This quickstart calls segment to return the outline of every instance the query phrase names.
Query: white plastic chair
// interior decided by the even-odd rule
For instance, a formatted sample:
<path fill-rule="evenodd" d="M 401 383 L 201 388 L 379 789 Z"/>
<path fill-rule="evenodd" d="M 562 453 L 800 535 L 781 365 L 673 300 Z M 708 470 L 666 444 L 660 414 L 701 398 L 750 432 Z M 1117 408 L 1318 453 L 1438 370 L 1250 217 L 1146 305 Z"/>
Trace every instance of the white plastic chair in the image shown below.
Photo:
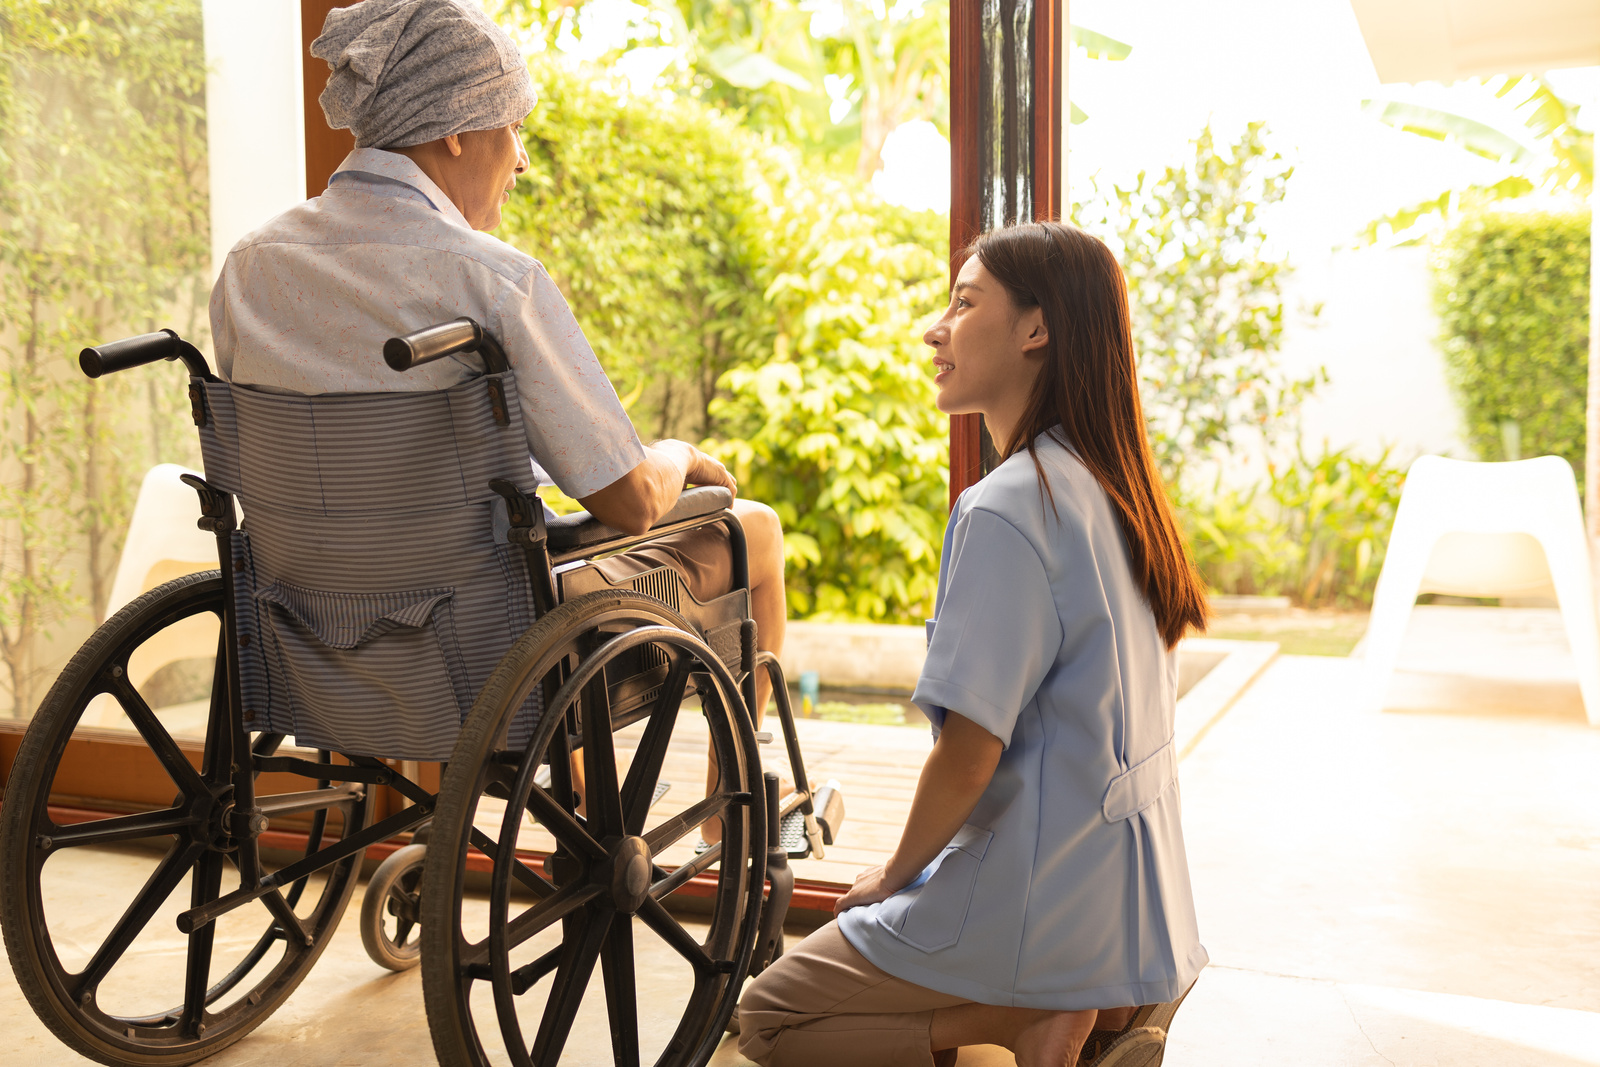
<path fill-rule="evenodd" d="M 1376 709 L 1382 706 L 1416 597 L 1422 593 L 1485 597 L 1556 596 L 1576 664 L 1580 688 L 1590 725 L 1600 725 L 1600 636 L 1585 529 L 1573 472 L 1567 461 L 1554 456 L 1504 463 L 1466 462 L 1424 455 L 1410 467 L 1377 587 L 1365 642 L 1367 706 Z"/>
<path fill-rule="evenodd" d="M 199 504 L 197 493 L 179 480 L 184 473 L 200 473 L 175 464 L 159 464 L 148 471 L 141 485 L 108 601 L 108 616 L 156 586 L 190 573 L 218 567 L 215 536 L 198 528 Z M 139 688 L 162 667 L 182 660 L 214 655 L 220 623 L 211 615 L 197 615 L 161 631 L 129 657 L 128 678 Z M 126 725 L 122 711 L 113 698 L 103 695 L 94 699 L 85 713 L 85 724 L 106 727 Z"/>
<path fill-rule="evenodd" d="M 108 616 L 145 592 L 176 577 L 218 566 L 215 536 L 198 528 L 199 504 L 195 491 L 180 481 L 181 474 L 201 474 L 175 464 L 159 464 L 148 471 L 141 485 L 107 605 Z"/>

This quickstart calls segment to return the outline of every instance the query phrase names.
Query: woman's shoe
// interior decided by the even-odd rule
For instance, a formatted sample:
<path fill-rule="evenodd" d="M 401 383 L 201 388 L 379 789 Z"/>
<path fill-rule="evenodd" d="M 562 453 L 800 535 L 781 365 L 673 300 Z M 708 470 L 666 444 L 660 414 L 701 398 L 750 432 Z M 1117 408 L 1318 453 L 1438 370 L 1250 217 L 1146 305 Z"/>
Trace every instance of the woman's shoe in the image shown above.
<path fill-rule="evenodd" d="M 1166 1031 L 1170 1030 L 1171 1022 L 1179 1007 L 1192 990 L 1196 983 L 1192 982 L 1174 1001 L 1144 1006 L 1136 1010 L 1126 1029 L 1142 1027 L 1154 1027 Z"/>
<path fill-rule="evenodd" d="M 1159 1028 L 1146 1026 L 1126 1029 L 1118 1033 L 1106 1044 L 1100 1047 L 1096 1056 L 1087 1062 L 1090 1067 L 1159 1067 L 1163 1060 L 1166 1037 L 1165 1031 Z"/>
<path fill-rule="evenodd" d="M 1122 1036 L 1136 1029 L 1147 1028 L 1160 1029 L 1164 1037 L 1179 1007 L 1195 986 L 1192 982 L 1174 1001 L 1142 1006 L 1136 1009 L 1126 1026 L 1119 1030 L 1093 1030 L 1087 1040 L 1078 1061 L 1078 1067 L 1088 1067 L 1092 1064 L 1099 1065 L 1102 1061 L 1097 1058 Z M 1159 1058 L 1152 1062 L 1159 1063 Z"/>

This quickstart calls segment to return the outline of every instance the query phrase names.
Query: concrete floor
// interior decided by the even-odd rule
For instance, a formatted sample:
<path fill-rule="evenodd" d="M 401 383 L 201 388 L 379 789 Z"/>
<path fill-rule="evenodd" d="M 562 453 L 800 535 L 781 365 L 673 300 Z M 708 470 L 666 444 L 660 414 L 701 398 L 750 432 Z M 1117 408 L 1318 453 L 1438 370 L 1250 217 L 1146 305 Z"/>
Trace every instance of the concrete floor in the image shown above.
<path fill-rule="evenodd" d="M 1185 824 L 1201 932 L 1213 960 L 1177 1019 L 1165 1061 L 1170 1067 L 1436 1065 L 1455 1067 L 1600 1064 L 1600 732 L 1585 725 L 1558 620 L 1550 612 L 1419 608 L 1387 711 L 1351 711 L 1362 662 L 1324 657 L 1281 656 L 1183 762 Z M 417 973 L 390 977 L 365 959 L 354 922 L 347 922 L 305 985 L 262 1029 L 211 1063 L 308 1067 L 431 1062 Z M 8 973 L 0 974 L 0 1032 L 7 1034 L 7 1065 L 39 1067 L 76 1063 L 31 1016 Z M 669 1009 L 678 993 L 664 950 L 639 938 L 644 1001 Z M 572 1064 L 609 1064 L 602 1021 L 568 1048 Z M 118 880 L 118 854 L 84 876 L 82 909 L 92 916 L 97 895 Z M 962 1067 L 1010 1063 L 1003 1051 L 965 1050 Z M 721 1067 L 744 1063 L 726 1046 L 713 1062 Z"/>

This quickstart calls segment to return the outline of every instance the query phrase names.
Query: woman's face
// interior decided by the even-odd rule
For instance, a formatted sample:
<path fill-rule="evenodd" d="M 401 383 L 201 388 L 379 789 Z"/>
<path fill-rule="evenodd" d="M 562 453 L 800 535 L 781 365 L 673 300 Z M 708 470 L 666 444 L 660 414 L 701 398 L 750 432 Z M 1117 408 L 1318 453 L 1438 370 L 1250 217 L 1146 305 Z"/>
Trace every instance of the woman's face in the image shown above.
<path fill-rule="evenodd" d="M 1020 419 L 1044 361 L 1039 354 L 1048 341 L 1041 308 L 1036 306 L 1019 311 L 1006 290 L 986 269 L 975 255 L 969 257 L 958 275 L 947 310 L 924 334 L 925 343 L 932 347 L 938 409 L 946 414 L 982 413 L 997 444 L 1008 440 L 1015 423 Z"/>

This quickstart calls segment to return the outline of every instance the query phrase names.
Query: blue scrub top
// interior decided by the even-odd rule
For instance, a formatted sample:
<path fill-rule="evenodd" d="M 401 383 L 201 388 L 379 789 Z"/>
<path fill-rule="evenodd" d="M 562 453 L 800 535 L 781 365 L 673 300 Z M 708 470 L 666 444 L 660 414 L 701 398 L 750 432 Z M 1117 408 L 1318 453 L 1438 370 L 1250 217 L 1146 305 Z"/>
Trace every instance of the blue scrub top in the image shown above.
<path fill-rule="evenodd" d="M 840 930 L 865 957 L 890 974 L 934 990 L 988 1004 L 1068 1010 L 1153 1004 L 1177 998 L 1209 960 L 1198 936 L 1181 827 L 1174 726 L 1177 666 L 1130 571 L 1124 539 L 1106 494 L 1071 451 L 1045 433 L 1035 443 L 1055 505 L 1044 498 L 1033 460 L 1024 449 L 961 495 L 947 529 L 928 657 L 913 699 L 929 714 L 936 735 L 949 708 L 994 733 L 1005 745 L 997 770 L 966 825 L 914 884 L 878 904 L 851 909 L 839 918 Z"/>

